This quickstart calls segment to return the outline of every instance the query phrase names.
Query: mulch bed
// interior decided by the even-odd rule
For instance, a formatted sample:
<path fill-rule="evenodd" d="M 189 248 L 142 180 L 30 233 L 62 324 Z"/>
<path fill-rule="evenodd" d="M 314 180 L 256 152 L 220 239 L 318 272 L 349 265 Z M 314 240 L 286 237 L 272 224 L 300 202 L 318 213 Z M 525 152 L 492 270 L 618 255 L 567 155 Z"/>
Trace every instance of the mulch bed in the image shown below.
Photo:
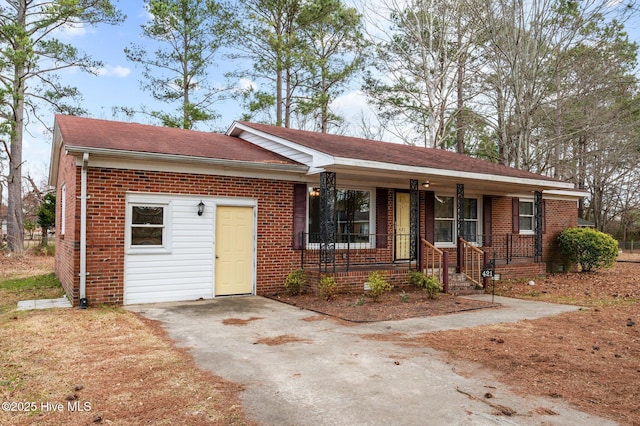
<path fill-rule="evenodd" d="M 479 301 L 449 294 L 440 294 L 436 299 L 430 299 L 424 290 L 414 287 L 407 287 L 403 289 L 395 288 L 391 291 L 379 297 L 377 301 L 365 294 L 337 294 L 329 301 L 315 294 L 309 293 L 292 296 L 285 294 L 276 294 L 269 297 L 275 300 L 315 312 L 320 313 L 350 322 L 371 322 L 433 316 L 486 308 L 494 308 L 500 305 L 484 301 Z"/>

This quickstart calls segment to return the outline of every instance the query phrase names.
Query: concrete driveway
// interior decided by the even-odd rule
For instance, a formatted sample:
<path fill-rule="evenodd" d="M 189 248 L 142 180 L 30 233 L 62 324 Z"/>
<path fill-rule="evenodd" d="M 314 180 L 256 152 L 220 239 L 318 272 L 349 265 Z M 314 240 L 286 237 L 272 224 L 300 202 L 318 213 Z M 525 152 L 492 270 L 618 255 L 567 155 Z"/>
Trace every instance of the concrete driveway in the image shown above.
<path fill-rule="evenodd" d="M 577 309 L 577 307 L 501 298 L 495 298 L 503 307 L 435 317 L 352 325 L 343 324 L 315 313 L 256 296 L 194 302 L 128 306 L 130 310 L 159 321 L 178 345 L 189 348 L 198 366 L 222 377 L 244 385 L 243 404 L 249 417 L 262 425 L 567 425 L 604 425 L 616 423 L 574 410 L 557 400 L 518 396 L 486 373 L 470 366 L 461 375 L 439 352 L 426 348 L 408 348 L 384 341 L 367 339 L 362 336 L 373 333 L 416 333 L 543 317 Z M 510 416 L 497 414 L 503 406 L 517 414 Z M 483 397 L 488 391 L 494 396 L 490 400 Z"/>

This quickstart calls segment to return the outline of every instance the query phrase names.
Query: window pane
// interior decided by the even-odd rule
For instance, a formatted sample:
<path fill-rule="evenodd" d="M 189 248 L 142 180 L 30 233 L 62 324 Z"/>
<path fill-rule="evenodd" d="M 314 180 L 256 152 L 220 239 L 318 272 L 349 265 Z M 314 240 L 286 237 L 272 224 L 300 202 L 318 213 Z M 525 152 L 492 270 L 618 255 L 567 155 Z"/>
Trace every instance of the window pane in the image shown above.
<path fill-rule="evenodd" d="M 163 243 L 162 239 L 163 231 L 163 227 L 137 227 L 133 226 L 131 229 L 131 246 L 142 246 L 151 245 L 162 246 Z"/>
<path fill-rule="evenodd" d="M 450 220 L 435 220 L 435 242 L 453 242 L 453 236 L 454 222 Z"/>
<path fill-rule="evenodd" d="M 309 204 L 308 229 L 309 235 L 310 233 L 309 240 L 310 243 L 315 243 L 319 242 L 320 224 L 320 205 L 319 188 L 310 188 L 308 196 Z"/>
<path fill-rule="evenodd" d="M 526 217 L 520 216 L 519 221 L 520 231 L 533 231 L 533 218 L 531 217 Z"/>
<path fill-rule="evenodd" d="M 163 207 L 153 207 L 133 206 L 132 213 L 132 224 L 148 224 L 163 225 Z"/>
<path fill-rule="evenodd" d="M 519 214 L 522 216 L 532 216 L 533 214 L 533 202 L 521 202 L 523 201 L 519 202 Z"/>
<path fill-rule="evenodd" d="M 337 202 L 336 206 L 337 212 L 337 230 L 339 242 L 347 242 L 347 236 L 343 234 L 353 234 L 348 242 L 368 242 L 369 240 L 370 200 L 370 195 L 369 191 L 346 190 L 337 190 Z"/>
<path fill-rule="evenodd" d="M 465 198 L 464 201 L 464 219 L 476 219 L 478 218 L 477 199 L 469 199 Z"/>
<path fill-rule="evenodd" d="M 338 189 L 336 193 L 337 233 L 337 243 L 344 243 L 350 242 L 369 243 L 369 233 L 371 228 L 370 219 L 370 202 L 371 195 L 369 191 L 348 190 Z M 318 188 L 310 188 L 308 195 L 308 203 L 309 208 L 308 221 L 309 243 L 315 243 L 319 242 L 320 225 L 320 197 Z M 351 234 L 349 238 L 347 234 Z"/>
<path fill-rule="evenodd" d="M 477 222 L 475 221 L 465 221 L 463 227 L 464 225 L 464 235 L 461 237 L 470 242 L 476 242 L 477 240 Z"/>
<path fill-rule="evenodd" d="M 441 197 L 435 196 L 435 209 L 434 213 L 436 218 L 454 218 L 454 206 L 453 201 L 454 201 L 453 197 Z"/>

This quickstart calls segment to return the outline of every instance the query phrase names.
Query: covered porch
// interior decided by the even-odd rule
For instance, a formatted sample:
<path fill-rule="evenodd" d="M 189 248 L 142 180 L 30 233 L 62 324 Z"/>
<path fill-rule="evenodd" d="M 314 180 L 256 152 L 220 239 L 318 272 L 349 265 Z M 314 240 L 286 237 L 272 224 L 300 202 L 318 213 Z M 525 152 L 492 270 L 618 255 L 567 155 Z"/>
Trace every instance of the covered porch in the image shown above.
<path fill-rule="evenodd" d="M 496 228 L 501 231 L 506 222 L 521 220 L 494 207 L 514 203 L 503 185 L 483 184 L 481 189 L 475 182 L 469 199 L 465 195 L 465 183 L 454 183 L 447 179 L 432 185 L 434 178 L 410 179 L 403 185 L 399 183 L 376 188 L 375 234 L 364 232 L 368 227 L 359 226 L 357 216 L 344 211 L 344 200 L 340 201 L 336 172 L 321 172 L 319 186 L 311 188 L 318 202 L 319 220 L 313 233 L 309 227 L 298 234 L 296 247 L 300 250 L 300 267 L 306 271 L 312 285 L 322 274 L 335 277 L 340 291 L 362 291 L 369 273 L 374 270 L 384 272 L 389 282 L 399 286 L 406 285 L 408 271 L 418 271 L 437 276 L 446 291 L 454 287 L 483 288 L 488 284 L 490 275 L 505 279 L 535 277 L 547 272 L 543 258 L 544 204 L 541 186 L 527 188 L 531 194 L 532 211 L 528 218 L 531 222 L 532 232 L 527 234 L 516 232 L 492 232 L 495 222 L 501 223 Z M 442 198 L 447 198 L 448 207 L 456 209 L 445 218 L 440 217 Z M 448 197 L 437 197 L 439 193 L 456 194 Z M 506 185 L 507 189 L 515 192 L 515 188 Z M 446 244 L 442 240 L 454 241 Z"/>

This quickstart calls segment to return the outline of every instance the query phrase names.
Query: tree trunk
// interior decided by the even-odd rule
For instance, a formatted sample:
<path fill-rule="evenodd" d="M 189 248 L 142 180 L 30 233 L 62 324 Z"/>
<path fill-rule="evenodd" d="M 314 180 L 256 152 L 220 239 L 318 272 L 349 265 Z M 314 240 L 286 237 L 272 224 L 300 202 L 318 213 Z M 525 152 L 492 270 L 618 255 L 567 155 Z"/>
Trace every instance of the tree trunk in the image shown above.
<path fill-rule="evenodd" d="M 40 242 L 41 247 L 46 247 L 48 243 L 48 229 L 44 228 L 41 228 L 41 244 Z"/>
<path fill-rule="evenodd" d="M 456 152 L 462 154 L 465 152 L 465 145 L 464 140 L 465 134 L 464 111 L 464 99 L 463 92 L 465 59 L 462 57 L 458 65 L 457 92 L 457 106 L 456 129 Z M 461 40 L 459 38 L 459 45 L 461 44 Z"/>
<path fill-rule="evenodd" d="M 578 169 L 577 171 L 578 189 L 583 190 L 586 188 L 586 178 L 587 174 L 586 167 L 586 137 L 582 134 L 578 139 Z M 584 198 L 580 197 L 578 201 L 578 216 L 586 219 L 585 215 L 585 211 Z"/>
<path fill-rule="evenodd" d="M 24 124 L 25 68 L 24 64 L 19 61 L 14 65 L 13 98 L 13 107 L 14 119 L 11 137 L 9 159 L 9 172 L 7 181 L 8 193 L 7 232 L 8 248 L 10 252 L 19 253 L 24 252 L 24 233 L 22 203 L 22 148 Z M 17 24 L 23 28 L 26 24 L 26 5 L 21 2 L 17 15 Z"/>
<path fill-rule="evenodd" d="M 283 98 L 282 94 L 283 86 L 283 73 L 281 69 L 276 70 L 276 126 L 282 126 L 283 120 Z"/>

